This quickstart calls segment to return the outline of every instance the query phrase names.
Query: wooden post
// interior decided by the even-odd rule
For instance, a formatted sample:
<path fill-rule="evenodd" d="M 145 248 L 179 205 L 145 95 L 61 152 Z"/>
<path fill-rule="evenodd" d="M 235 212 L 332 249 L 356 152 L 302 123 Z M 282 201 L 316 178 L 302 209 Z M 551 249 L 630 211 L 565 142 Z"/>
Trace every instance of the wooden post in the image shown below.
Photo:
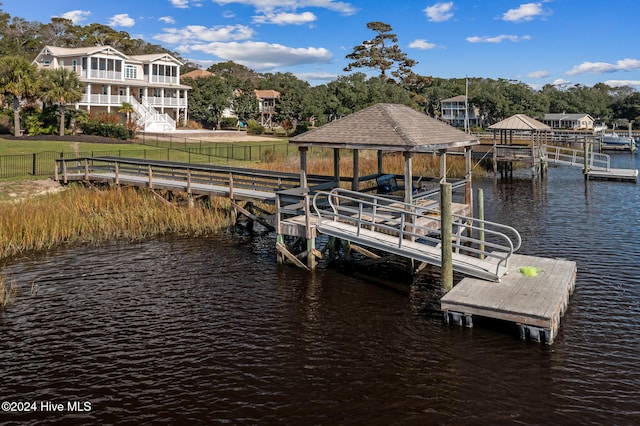
<path fill-rule="evenodd" d="M 484 214 L 484 202 L 483 189 L 479 188 L 477 192 L 478 213 L 479 227 L 478 239 L 480 240 L 479 248 L 480 252 L 485 250 L 485 246 L 484 241 L 485 241 L 484 222 L 485 215 Z M 485 255 L 483 253 L 481 253 L 479 258 L 484 259 Z"/>
<path fill-rule="evenodd" d="M 379 175 L 385 174 L 383 172 L 383 152 L 380 150 L 378 150 L 377 153 L 378 172 Z"/>
<path fill-rule="evenodd" d="M 85 181 L 89 181 L 89 172 L 88 159 L 85 158 L 84 161 L 84 177 Z"/>
<path fill-rule="evenodd" d="M 67 170 L 67 164 L 65 160 L 63 158 L 62 162 L 63 168 L 63 180 L 64 184 L 66 184 L 68 183 Z"/>
<path fill-rule="evenodd" d="M 446 176 L 447 172 L 446 151 L 447 150 L 441 150 L 439 151 L 440 159 L 440 171 L 439 169 L 440 174 L 441 182 L 445 182 L 447 181 Z"/>
<path fill-rule="evenodd" d="M 150 164 L 148 167 L 148 175 L 149 185 L 149 189 L 153 189 L 152 172 L 152 168 Z"/>
<path fill-rule="evenodd" d="M 441 224 L 441 280 L 444 293 L 450 291 L 453 287 L 452 230 L 452 188 L 450 183 L 443 182 L 440 184 Z"/>
<path fill-rule="evenodd" d="M 276 248 L 278 245 L 285 246 L 284 237 L 282 233 L 282 229 L 280 217 L 281 203 L 280 197 L 276 192 L 275 209 L 275 217 L 276 239 Z M 277 256 L 277 264 L 284 264 L 284 255 L 278 250 L 276 250 Z"/>
<path fill-rule="evenodd" d="M 588 164 L 587 166 L 588 160 L 588 145 L 586 141 L 586 139 L 583 144 L 583 157 L 584 155 L 583 169 L 584 179 L 587 180 L 588 178 Z"/>
<path fill-rule="evenodd" d="M 232 201 L 234 201 L 233 187 L 233 176 L 231 172 L 229 175 L 229 199 Z"/>
<path fill-rule="evenodd" d="M 333 158 L 334 164 L 334 178 L 337 183 L 337 185 L 339 185 L 340 179 L 340 152 L 339 148 L 334 148 L 333 152 L 334 160 Z"/>
<path fill-rule="evenodd" d="M 305 230 L 307 245 L 307 266 L 310 270 L 314 270 L 316 266 L 315 247 L 315 239 L 312 232 L 311 227 L 310 197 L 307 189 L 304 195 L 305 221 Z"/>
<path fill-rule="evenodd" d="M 353 151 L 353 173 L 352 190 L 354 191 L 358 191 L 359 189 L 359 150 L 355 149 Z"/>
<path fill-rule="evenodd" d="M 307 187 L 307 153 L 308 147 L 299 147 L 300 163 L 300 186 L 303 188 Z"/>
<path fill-rule="evenodd" d="M 411 204 L 413 199 L 412 168 L 412 160 L 413 152 L 404 151 L 403 153 L 405 165 L 404 170 L 404 184 L 405 188 L 404 197 L 404 202 Z"/>
<path fill-rule="evenodd" d="M 54 172 L 54 180 L 57 182 L 59 182 L 59 166 L 58 162 L 54 160 L 55 167 Z"/>
<path fill-rule="evenodd" d="M 114 170 L 115 176 L 115 182 L 116 186 L 119 186 L 119 163 L 117 162 L 116 161 Z"/>
<path fill-rule="evenodd" d="M 472 181 L 472 150 L 469 146 L 465 150 L 465 161 L 466 170 L 465 183 L 465 195 L 464 193 L 465 200 L 465 204 L 470 205 L 470 216 L 473 217 L 473 204 Z"/>

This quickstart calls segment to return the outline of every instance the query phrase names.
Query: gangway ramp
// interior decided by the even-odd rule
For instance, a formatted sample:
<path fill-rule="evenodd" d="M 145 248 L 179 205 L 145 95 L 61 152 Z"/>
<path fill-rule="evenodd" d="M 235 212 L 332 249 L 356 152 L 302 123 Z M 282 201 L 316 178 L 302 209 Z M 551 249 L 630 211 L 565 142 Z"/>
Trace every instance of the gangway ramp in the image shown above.
<path fill-rule="evenodd" d="M 442 262 L 440 220 L 440 210 L 435 207 L 424 207 L 414 204 L 406 203 L 382 196 L 336 188 L 330 191 L 321 191 L 315 194 L 313 203 L 317 218 L 317 228 L 318 232 L 389 253 L 441 267 Z M 511 227 L 462 215 L 454 214 L 452 220 L 456 232 L 453 232 L 453 270 L 462 274 L 486 280 L 497 281 L 508 271 L 508 261 L 512 254 L 520 247 L 521 239 L 517 231 Z M 485 239 L 480 238 L 481 232 L 485 234 Z"/>
<path fill-rule="evenodd" d="M 589 152 L 586 157 L 583 150 L 554 146 L 546 146 L 544 153 L 548 162 L 550 163 L 566 165 L 582 168 L 587 178 L 597 179 L 630 181 L 637 182 L 638 176 L 638 169 L 626 169 L 612 168 L 609 154 Z"/>

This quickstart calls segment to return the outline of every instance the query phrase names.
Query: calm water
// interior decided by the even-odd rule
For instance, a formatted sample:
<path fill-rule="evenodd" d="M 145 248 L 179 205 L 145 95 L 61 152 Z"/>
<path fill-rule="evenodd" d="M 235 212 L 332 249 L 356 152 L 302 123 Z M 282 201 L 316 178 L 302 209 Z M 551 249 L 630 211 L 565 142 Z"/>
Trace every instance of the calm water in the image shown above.
<path fill-rule="evenodd" d="M 520 341 L 512 329 L 489 323 L 470 329 L 447 326 L 430 310 L 432 279 L 420 276 L 406 293 L 331 269 L 308 274 L 291 267 L 277 268 L 272 237 L 165 238 L 138 244 L 114 244 L 99 248 L 71 248 L 20 260 L 2 269 L 21 286 L 16 303 L 0 315 L 0 401 L 36 403 L 37 413 L 0 413 L 0 422 L 120 424 L 124 423 L 333 424 L 603 424 L 628 425 L 640 423 L 640 186 L 624 182 L 584 182 L 578 168 L 551 168 L 546 181 L 531 180 L 527 171 L 510 181 L 492 179 L 475 183 L 484 188 L 487 218 L 515 226 L 523 233 L 523 254 L 568 258 L 579 263 L 576 289 L 553 346 Z M 616 166 L 638 168 L 640 155 L 615 155 Z M 68 408 L 91 408 L 87 412 L 71 413 Z M 64 413 L 50 411 L 63 403 Z"/>

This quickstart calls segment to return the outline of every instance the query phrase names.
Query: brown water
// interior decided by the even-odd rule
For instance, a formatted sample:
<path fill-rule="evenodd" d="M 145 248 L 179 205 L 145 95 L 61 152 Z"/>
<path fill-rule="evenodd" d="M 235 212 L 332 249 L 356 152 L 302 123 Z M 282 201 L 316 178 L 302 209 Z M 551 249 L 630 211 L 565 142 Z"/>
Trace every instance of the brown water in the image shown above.
<path fill-rule="evenodd" d="M 640 185 L 612 182 L 583 182 L 578 169 L 551 169 L 546 181 L 532 181 L 526 174 L 509 182 L 488 180 L 475 184 L 485 190 L 487 218 L 518 227 L 524 238 L 522 253 L 569 258 L 578 262 L 577 286 L 553 346 L 520 341 L 512 327 L 486 322 L 469 329 L 445 325 L 433 311 L 433 279 L 422 275 L 404 292 L 334 269 L 325 269 L 309 274 L 292 267 L 276 266 L 273 236 L 197 238 L 164 238 L 137 244 L 113 244 L 98 248 L 70 248 L 21 259 L 2 269 L 21 285 L 15 305 L 0 314 L 0 401 L 36 403 L 36 413 L 0 412 L 2 425 L 25 421 L 32 424 L 205 423 L 252 424 L 606 424 L 625 425 L 640 424 Z M 637 157 L 620 155 L 616 161 L 635 166 Z M 65 412 L 51 412 L 60 402 Z M 91 405 L 66 406 L 69 401 Z M 80 407 L 91 409 L 84 412 L 69 412 Z"/>

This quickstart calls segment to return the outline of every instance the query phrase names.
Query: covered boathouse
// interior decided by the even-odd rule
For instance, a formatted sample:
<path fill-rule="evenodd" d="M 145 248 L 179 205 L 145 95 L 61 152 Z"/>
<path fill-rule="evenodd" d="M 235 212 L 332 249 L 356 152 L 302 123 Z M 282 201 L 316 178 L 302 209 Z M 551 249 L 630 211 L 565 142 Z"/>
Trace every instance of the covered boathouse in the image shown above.
<path fill-rule="evenodd" d="M 318 259 L 323 256 L 315 247 L 315 240 L 318 234 L 316 223 L 317 217 L 312 211 L 311 199 L 317 191 L 341 187 L 365 194 L 386 192 L 385 197 L 408 205 L 433 204 L 439 183 L 447 180 L 447 153 L 465 156 L 466 171 L 465 178 L 450 182 L 454 185 L 457 196 L 454 208 L 456 213 L 472 216 L 471 159 L 471 146 L 479 143 L 477 138 L 404 105 L 384 103 L 379 103 L 290 139 L 290 143 L 298 147 L 300 159 L 300 188 L 277 193 L 276 219 L 277 245 L 280 261 L 287 259 L 302 267 L 300 260 L 306 258 L 306 268 L 314 269 Z M 308 187 L 307 170 L 308 153 L 312 147 L 333 150 L 333 181 L 324 185 Z M 418 154 L 439 156 L 439 177 L 413 176 L 412 160 Z M 375 151 L 377 155 L 377 172 L 365 176 L 361 175 L 359 160 L 361 151 Z M 400 175 L 391 174 L 385 170 L 384 157 L 385 153 L 401 153 L 404 159 L 404 173 Z M 353 176 L 345 177 L 341 175 L 340 158 L 345 150 L 352 152 Z M 300 239 L 306 239 L 307 244 L 299 248 Z M 286 239 L 295 241 L 299 244 L 287 244 Z"/>

